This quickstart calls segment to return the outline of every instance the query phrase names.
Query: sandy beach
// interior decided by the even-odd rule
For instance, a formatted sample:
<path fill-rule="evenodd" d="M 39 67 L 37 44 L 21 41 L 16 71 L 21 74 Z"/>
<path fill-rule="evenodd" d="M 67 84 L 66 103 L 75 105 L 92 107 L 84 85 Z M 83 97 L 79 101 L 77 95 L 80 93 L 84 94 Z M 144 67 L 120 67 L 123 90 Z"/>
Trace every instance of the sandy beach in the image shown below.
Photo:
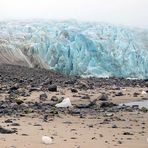
<path fill-rule="evenodd" d="M 0 74 L 1 78 L 0 87 L 0 128 L 0 148 L 45 148 L 49 147 L 54 148 L 95 148 L 99 147 L 104 148 L 112 148 L 116 147 L 121 148 L 148 148 L 148 112 L 135 107 L 130 107 L 118 108 L 117 105 L 123 103 L 148 100 L 148 96 L 146 84 L 137 81 L 135 86 L 118 86 L 113 84 L 111 85 L 103 85 L 106 80 L 100 80 L 102 81 L 102 86 L 93 86 L 93 88 L 85 87 L 89 85 L 85 80 L 77 79 L 78 84 L 76 83 L 69 85 L 62 85 L 64 81 L 68 82 L 66 78 L 54 78 L 58 81 L 53 81 L 57 86 L 57 91 L 50 91 L 45 89 L 41 89 L 41 80 L 35 87 L 31 87 L 33 80 L 25 84 L 21 84 L 20 79 L 20 74 L 17 70 L 17 74 L 10 74 L 3 67 L 3 74 Z M 61 109 L 54 106 L 61 101 L 60 98 L 66 98 L 69 97 L 73 107 Z M 53 140 L 53 144 L 47 145 L 42 143 L 42 136 L 50 136 Z M 4 133 L 8 130 L 13 131 L 10 133 Z M 22 95 L 22 89 L 27 93 Z M 15 88 L 17 83 L 20 87 Z M 27 70 L 30 75 L 31 71 L 27 69 Z M 13 79 L 11 79 L 9 75 L 11 75 Z M 7 76 L 9 80 L 5 80 Z M 104 98 L 101 100 L 102 95 Z M 12 69 L 17 69 L 16 67 Z M 35 75 L 34 79 L 36 79 Z"/>

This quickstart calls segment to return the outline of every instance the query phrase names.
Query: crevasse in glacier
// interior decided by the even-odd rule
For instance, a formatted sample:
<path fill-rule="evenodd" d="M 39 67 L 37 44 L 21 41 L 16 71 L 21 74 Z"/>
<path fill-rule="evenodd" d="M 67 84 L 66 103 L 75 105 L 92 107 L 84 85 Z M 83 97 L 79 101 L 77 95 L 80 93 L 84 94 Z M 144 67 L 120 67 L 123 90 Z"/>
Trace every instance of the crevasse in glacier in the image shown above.
<path fill-rule="evenodd" d="M 114 76 L 118 77 L 143 78 L 148 78 L 148 30 L 144 30 L 135 28 L 130 28 L 102 23 L 94 23 L 70 21 L 64 21 L 60 22 L 56 21 L 45 21 L 26 21 L 22 22 L 18 21 L 4 22 L 0 22 L 0 58 L 5 62 L 10 63 L 14 62 L 18 64 L 21 62 L 25 65 L 32 67 L 37 65 L 44 68 L 51 69 L 62 72 L 69 75 L 91 76 L 102 77 L 107 77 Z"/>

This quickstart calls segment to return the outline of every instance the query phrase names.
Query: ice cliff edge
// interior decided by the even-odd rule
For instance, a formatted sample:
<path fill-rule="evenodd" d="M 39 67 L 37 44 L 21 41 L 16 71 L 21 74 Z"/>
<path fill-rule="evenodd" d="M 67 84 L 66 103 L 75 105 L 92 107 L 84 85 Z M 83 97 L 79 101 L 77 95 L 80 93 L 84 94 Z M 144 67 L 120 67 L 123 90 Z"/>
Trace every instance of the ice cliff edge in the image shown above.
<path fill-rule="evenodd" d="M 110 77 L 110 76 L 130 78 L 148 78 L 148 30 L 145 30 L 112 25 L 103 23 L 91 23 L 71 21 L 64 21 L 60 22 L 56 21 L 26 21 L 22 22 L 18 21 L 4 21 L 0 23 L 0 63 L 18 64 L 27 66 L 32 67 L 39 66 L 44 68 L 51 69 L 62 72 L 69 75 L 91 76 L 102 77 Z"/>

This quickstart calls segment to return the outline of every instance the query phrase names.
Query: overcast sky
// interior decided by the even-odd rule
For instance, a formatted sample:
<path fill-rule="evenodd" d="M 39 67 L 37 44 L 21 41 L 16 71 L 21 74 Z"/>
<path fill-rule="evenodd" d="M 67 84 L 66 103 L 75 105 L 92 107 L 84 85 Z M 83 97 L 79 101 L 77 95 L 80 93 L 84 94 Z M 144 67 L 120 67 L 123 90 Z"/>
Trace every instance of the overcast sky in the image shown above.
<path fill-rule="evenodd" d="M 0 0 L 0 19 L 24 19 L 37 18 L 58 19 L 75 19 L 85 21 L 92 21 L 107 22 L 116 24 L 120 24 L 133 26 L 142 27 L 148 28 L 148 0 Z"/>

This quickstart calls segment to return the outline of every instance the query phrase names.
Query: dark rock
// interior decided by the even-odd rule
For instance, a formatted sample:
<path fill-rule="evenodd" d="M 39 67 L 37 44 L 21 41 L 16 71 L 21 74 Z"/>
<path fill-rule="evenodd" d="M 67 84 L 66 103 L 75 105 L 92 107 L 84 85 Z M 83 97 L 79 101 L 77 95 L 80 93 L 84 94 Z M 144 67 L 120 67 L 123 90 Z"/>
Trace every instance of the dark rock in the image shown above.
<path fill-rule="evenodd" d="M 19 105 L 20 105 L 25 102 L 19 99 L 16 99 L 15 102 Z"/>
<path fill-rule="evenodd" d="M 141 94 L 138 93 L 136 92 L 132 95 L 135 97 L 136 97 Z"/>
<path fill-rule="evenodd" d="M 121 144 L 122 144 L 122 141 L 119 141 L 116 143 Z"/>
<path fill-rule="evenodd" d="M 100 124 L 110 124 L 111 120 L 109 119 L 104 119 L 102 123 L 101 121 Z"/>
<path fill-rule="evenodd" d="M 132 108 L 137 110 L 138 108 L 139 110 L 139 105 L 132 105 Z"/>
<path fill-rule="evenodd" d="M 101 102 L 100 104 L 100 108 L 105 108 L 110 107 L 108 108 L 112 107 L 117 106 L 117 105 L 111 102 Z"/>
<path fill-rule="evenodd" d="M 133 133 L 128 132 L 124 132 L 123 135 L 133 135 Z"/>
<path fill-rule="evenodd" d="M 101 134 L 98 135 L 101 137 L 103 137 L 103 135 Z"/>
<path fill-rule="evenodd" d="M 39 124 L 35 123 L 34 126 L 41 126 L 43 125 Z"/>
<path fill-rule="evenodd" d="M 84 114 L 81 113 L 79 117 L 81 118 L 85 118 Z"/>
<path fill-rule="evenodd" d="M 75 137 L 71 137 L 71 139 L 78 139 Z"/>
<path fill-rule="evenodd" d="M 13 129 L 9 129 L 3 128 L 0 126 L 0 133 L 3 134 L 10 134 L 18 132 L 17 131 Z"/>
<path fill-rule="evenodd" d="M 71 88 L 71 92 L 73 93 L 77 93 L 79 91 L 77 89 L 73 88 Z"/>
<path fill-rule="evenodd" d="M 76 80 L 67 80 L 69 81 L 65 81 L 65 84 L 75 84 Z"/>
<path fill-rule="evenodd" d="M 13 91 L 17 90 L 19 87 L 19 85 L 17 83 L 15 84 L 12 86 L 11 86 L 10 90 Z"/>
<path fill-rule="evenodd" d="M 104 94 L 100 94 L 102 95 L 97 98 L 102 101 L 107 101 L 108 99 L 108 95 L 103 93 Z"/>
<path fill-rule="evenodd" d="M 146 83 L 145 81 L 145 86 L 148 87 L 148 80 Z"/>
<path fill-rule="evenodd" d="M 43 118 L 44 122 L 47 122 L 48 118 L 48 115 L 47 114 L 43 116 L 45 117 Z"/>
<path fill-rule="evenodd" d="M 64 121 L 63 124 L 72 124 L 72 122 L 70 121 Z"/>
<path fill-rule="evenodd" d="M 29 87 L 29 92 L 36 91 L 40 91 L 41 89 L 42 88 L 35 87 L 31 87 L 30 89 Z"/>
<path fill-rule="evenodd" d="M 44 81 L 42 85 L 49 85 L 50 84 L 51 85 L 52 84 L 52 80 L 49 79 L 45 80 L 45 83 Z"/>
<path fill-rule="evenodd" d="M 92 140 L 96 140 L 97 138 L 96 137 L 92 137 Z"/>
<path fill-rule="evenodd" d="M 142 97 L 144 98 L 140 98 L 143 100 L 148 100 L 148 98 Z M 148 92 L 147 91 L 147 93 L 148 93 Z"/>
<path fill-rule="evenodd" d="M 93 128 L 93 124 L 91 124 L 87 126 L 90 128 Z"/>
<path fill-rule="evenodd" d="M 56 96 L 52 96 L 51 99 L 51 101 L 57 102 L 58 101 L 58 97 Z"/>
<path fill-rule="evenodd" d="M 96 99 L 92 101 L 91 102 L 86 104 L 81 104 L 75 106 L 78 108 L 89 108 L 95 105 L 96 105 L 96 103 L 97 99 Z"/>
<path fill-rule="evenodd" d="M 22 134 L 22 136 L 30 136 L 27 134 Z"/>
<path fill-rule="evenodd" d="M 121 92 L 117 92 L 119 93 L 115 93 L 115 96 L 121 96 L 125 95 Z"/>
<path fill-rule="evenodd" d="M 112 128 L 118 128 L 116 124 L 114 124 L 113 123 Z"/>
<path fill-rule="evenodd" d="M 39 98 L 42 102 L 43 101 L 47 100 L 48 97 L 46 93 L 44 93 L 40 95 Z"/>
<path fill-rule="evenodd" d="M 53 92 L 57 92 L 57 86 L 55 85 L 49 85 L 48 88 L 48 90 Z"/>
<path fill-rule="evenodd" d="M 4 121 L 6 122 L 4 123 L 12 123 L 14 122 L 10 119 L 8 119 Z"/>
<path fill-rule="evenodd" d="M 75 115 L 79 115 L 81 113 L 80 109 L 73 109 L 69 111 L 71 113 L 69 114 Z"/>
<path fill-rule="evenodd" d="M 18 123 L 12 123 L 11 126 L 20 126 L 20 124 Z"/>
<path fill-rule="evenodd" d="M 90 96 L 88 94 L 84 96 L 81 96 L 81 99 L 90 99 Z"/>

